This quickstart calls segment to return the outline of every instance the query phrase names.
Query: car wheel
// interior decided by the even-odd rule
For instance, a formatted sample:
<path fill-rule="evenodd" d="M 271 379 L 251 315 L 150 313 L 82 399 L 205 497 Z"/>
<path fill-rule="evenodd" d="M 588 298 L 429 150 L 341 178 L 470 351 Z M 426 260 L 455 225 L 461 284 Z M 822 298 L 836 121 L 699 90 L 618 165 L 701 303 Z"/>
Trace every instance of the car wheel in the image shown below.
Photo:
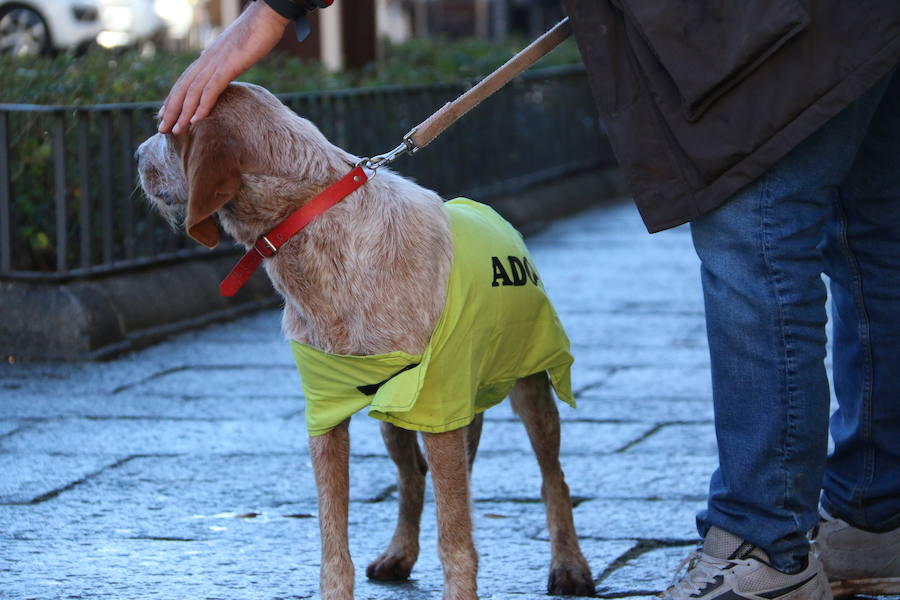
<path fill-rule="evenodd" d="M 0 54 L 21 56 L 42 54 L 51 51 L 49 31 L 45 22 L 39 13 L 30 8 L 21 6 L 11 6 L 0 9 Z"/>

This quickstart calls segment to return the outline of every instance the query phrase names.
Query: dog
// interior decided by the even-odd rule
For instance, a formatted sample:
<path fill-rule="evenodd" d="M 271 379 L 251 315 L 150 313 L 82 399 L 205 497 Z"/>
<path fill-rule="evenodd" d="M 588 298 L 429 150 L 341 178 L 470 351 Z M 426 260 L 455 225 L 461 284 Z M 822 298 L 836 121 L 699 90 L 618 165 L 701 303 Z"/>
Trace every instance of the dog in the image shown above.
<path fill-rule="evenodd" d="M 264 265 L 276 291 L 284 298 L 283 331 L 294 347 L 307 399 L 310 453 L 317 487 L 322 554 L 320 588 L 325 600 L 352 600 L 355 575 L 348 547 L 349 415 L 365 405 L 381 420 L 381 434 L 398 471 L 399 516 L 388 548 L 367 566 L 367 577 L 378 580 L 406 580 L 419 554 L 419 529 L 427 470 L 433 474 L 445 600 L 475 600 L 478 559 L 472 536 L 469 476 L 482 429 L 482 410 L 509 395 L 513 408 L 524 424 L 540 467 L 552 555 L 547 590 L 549 594 L 594 596 L 594 582 L 575 533 L 570 496 L 558 458 L 560 421 L 550 387 L 552 382 L 561 398 L 570 396 L 568 342 L 546 298 L 520 237 L 489 208 L 466 201 L 443 202 L 438 195 L 382 167 L 371 179 L 284 244 Z M 262 87 L 231 83 L 210 115 L 179 134 L 156 134 L 141 144 L 136 154 L 141 185 L 151 204 L 174 226 L 183 221 L 188 234 L 208 248 L 216 245 L 219 235 L 215 214 L 225 231 L 247 249 L 299 207 L 345 175 L 361 159 L 331 144 L 312 123 L 298 116 Z M 500 348 L 490 360 L 504 362 L 507 349 L 536 337 L 529 332 L 505 346 L 502 339 L 516 329 L 538 327 L 523 322 L 517 302 L 536 297 L 542 316 L 534 318 L 547 336 L 550 365 L 516 355 L 514 369 L 528 371 L 473 392 L 466 408 L 447 408 L 469 388 L 456 372 L 481 368 L 482 349 L 466 339 L 470 331 L 488 331 L 485 343 Z M 357 406 L 338 410 L 329 395 L 340 384 L 329 360 L 364 364 L 369 357 L 397 359 L 398 372 L 364 386 L 344 385 Z M 476 283 L 467 282 L 462 252 L 473 253 L 492 244 L 496 233 L 514 245 L 508 256 L 493 256 Z M 463 310 L 470 301 L 467 290 L 476 285 L 509 298 L 513 307 L 489 299 L 479 310 L 512 323 L 498 332 Z M 413 407 L 398 407 L 395 396 L 416 387 Z M 457 233 L 459 219 L 477 227 L 467 244 Z M 446 326 L 450 304 L 461 306 L 453 326 Z M 306 376 L 318 360 L 325 361 L 324 374 Z M 434 425 L 430 415 L 460 410 Z M 428 381 L 449 378 L 454 384 L 448 389 Z M 459 285 L 463 287 L 464 301 L 451 300 Z M 435 338 L 441 337 L 442 350 L 434 350 Z M 425 452 L 421 451 L 416 433 L 420 430 Z M 459 353 L 471 353 L 468 364 Z"/>

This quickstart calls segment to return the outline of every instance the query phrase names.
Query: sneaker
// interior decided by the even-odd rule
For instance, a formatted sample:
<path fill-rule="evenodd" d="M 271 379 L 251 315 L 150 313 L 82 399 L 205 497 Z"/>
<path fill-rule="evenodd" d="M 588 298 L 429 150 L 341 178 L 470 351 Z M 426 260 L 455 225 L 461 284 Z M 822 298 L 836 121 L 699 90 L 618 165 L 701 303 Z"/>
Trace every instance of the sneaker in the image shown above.
<path fill-rule="evenodd" d="M 900 527 L 885 533 L 870 533 L 854 527 L 844 521 L 830 516 L 824 509 L 820 509 L 821 521 L 811 533 L 813 552 L 823 565 L 834 595 L 842 597 L 858 594 L 873 595 L 889 595 L 900 594 Z"/>
<path fill-rule="evenodd" d="M 752 544 L 713 526 L 707 534 L 702 549 L 696 551 L 685 559 L 679 567 L 674 584 L 658 596 L 666 600 L 832 600 L 832 595 L 823 568 L 816 558 L 810 554 L 806 568 L 795 574 L 785 574 L 771 566 L 766 553 Z M 679 579 L 678 575 L 686 564 L 688 568 Z"/>

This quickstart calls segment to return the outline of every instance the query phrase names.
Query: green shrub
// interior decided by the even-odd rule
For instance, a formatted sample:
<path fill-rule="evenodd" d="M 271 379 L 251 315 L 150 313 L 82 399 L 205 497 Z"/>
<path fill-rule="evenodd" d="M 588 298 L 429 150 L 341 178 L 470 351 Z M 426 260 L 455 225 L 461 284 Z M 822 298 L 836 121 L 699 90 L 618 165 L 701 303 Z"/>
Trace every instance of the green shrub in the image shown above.
<path fill-rule="evenodd" d="M 132 113 L 104 113 L 112 136 L 111 160 L 103 163 L 99 132 L 101 114 L 85 114 L 88 142 L 86 157 L 77 156 L 77 123 L 71 114 L 65 116 L 67 238 L 66 260 L 70 268 L 79 264 L 78 242 L 86 234 L 90 240 L 90 264 L 109 262 L 109 258 L 130 258 L 172 247 L 175 239 L 159 219 L 140 218 L 134 180 L 129 179 L 131 148 L 125 143 L 143 139 L 152 134 L 154 108 Z M 194 60 L 195 54 L 160 54 L 149 58 L 140 54 L 93 51 L 77 59 L 70 56 L 13 58 L 0 56 L 0 103 L 75 105 L 161 101 L 179 74 Z M 402 44 L 385 46 L 381 61 L 355 72 L 330 73 L 317 63 L 305 63 L 293 57 L 275 54 L 247 72 L 241 79 L 262 85 L 275 93 L 285 93 L 359 87 L 430 83 L 482 77 L 510 58 L 523 44 L 476 41 L 412 40 Z M 20 270 L 56 270 L 56 243 L 52 141 L 54 120 L 63 114 L 12 111 L 8 116 L 12 201 L 13 268 Z M 110 169 L 108 194 L 113 198 L 109 217 L 116 225 L 114 235 L 105 230 L 98 212 L 103 190 L 100 182 L 103 169 Z M 543 67 L 578 62 L 577 50 L 571 40 L 540 62 Z M 88 233 L 78 230 L 80 207 L 84 202 L 94 216 Z M 86 161 L 87 183 L 82 183 L 81 159 Z"/>
<path fill-rule="evenodd" d="M 162 100 L 177 77 L 197 55 L 183 53 L 142 56 L 138 53 L 112 53 L 96 50 L 76 59 L 66 53 L 52 58 L 0 56 L 0 103 L 55 104 L 89 104 L 127 102 L 157 102 Z M 514 42 L 499 43 L 474 40 L 436 40 L 414 39 L 401 44 L 385 44 L 382 61 L 354 72 L 329 73 L 321 65 L 282 55 L 269 56 L 239 79 L 262 85 L 275 93 L 283 93 L 345 88 L 451 81 L 484 76 L 510 58 L 523 44 Z M 571 39 L 541 61 L 542 66 L 576 63 L 580 58 Z"/>

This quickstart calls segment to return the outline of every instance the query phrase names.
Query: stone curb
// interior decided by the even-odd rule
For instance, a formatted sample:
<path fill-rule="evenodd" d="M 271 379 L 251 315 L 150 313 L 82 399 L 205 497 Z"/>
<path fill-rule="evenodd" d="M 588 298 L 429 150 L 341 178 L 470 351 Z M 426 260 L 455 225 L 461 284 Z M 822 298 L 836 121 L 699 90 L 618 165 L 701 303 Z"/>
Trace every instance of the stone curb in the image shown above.
<path fill-rule="evenodd" d="M 102 359 L 158 341 L 169 334 L 220 319 L 230 318 L 247 311 L 274 305 L 277 301 L 264 273 L 256 274 L 242 291 L 230 300 L 218 295 L 218 279 L 236 262 L 233 255 L 220 256 L 214 259 L 193 259 L 176 264 L 61 284 L 10 281 L 0 282 L 0 302 L 5 307 L 0 332 L 0 353 L 15 360 L 71 360 Z"/>
<path fill-rule="evenodd" d="M 221 298 L 218 293 L 218 283 L 234 264 L 237 255 L 219 255 L 213 258 L 190 259 L 180 263 L 61 283 L 36 283 L 16 281 L 0 281 L 0 304 L 3 308 L 3 318 L 0 324 L 0 354 L 7 360 L 26 361 L 102 359 L 156 342 L 171 334 L 280 303 L 263 272 L 257 272 L 234 298 Z M 623 195 L 624 186 L 620 173 L 615 168 L 575 174 L 555 182 L 532 187 L 521 193 L 495 198 L 490 204 L 526 234 L 543 223 L 579 211 L 603 200 Z"/>

